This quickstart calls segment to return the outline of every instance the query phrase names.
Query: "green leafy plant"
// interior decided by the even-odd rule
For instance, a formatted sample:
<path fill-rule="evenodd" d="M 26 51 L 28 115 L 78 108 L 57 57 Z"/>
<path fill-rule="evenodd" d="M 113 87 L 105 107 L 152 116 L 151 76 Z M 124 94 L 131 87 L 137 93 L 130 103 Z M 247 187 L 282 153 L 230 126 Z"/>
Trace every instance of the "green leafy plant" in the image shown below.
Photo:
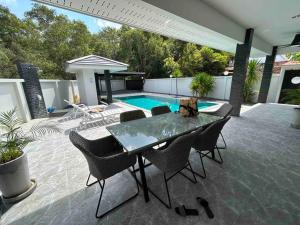
<path fill-rule="evenodd" d="M 253 85 L 259 80 L 260 76 L 259 69 L 259 65 L 260 61 L 256 60 L 250 60 L 248 64 L 247 74 L 243 91 L 243 94 L 244 102 L 251 102 L 254 95 Z"/>
<path fill-rule="evenodd" d="M 17 158 L 23 154 L 22 149 L 29 143 L 35 140 L 39 137 L 47 134 L 56 133 L 60 132 L 60 130 L 55 124 L 51 124 L 39 123 L 32 126 L 26 134 L 22 129 L 20 125 L 24 122 L 18 118 L 16 112 L 16 108 L 9 111 L 0 113 L 0 129 L 1 133 L 0 140 L 0 163 L 4 163 L 8 162 Z"/>
<path fill-rule="evenodd" d="M 195 95 L 199 97 L 203 97 L 207 95 L 210 91 L 212 91 L 215 85 L 215 82 L 214 77 L 204 72 L 203 72 L 195 75 L 191 83 L 190 87 L 193 93 L 193 95 Z"/>
<path fill-rule="evenodd" d="M 298 89 L 286 89 L 282 90 L 283 97 L 281 98 L 280 102 L 290 104 L 300 105 L 300 88 L 296 88 Z"/>

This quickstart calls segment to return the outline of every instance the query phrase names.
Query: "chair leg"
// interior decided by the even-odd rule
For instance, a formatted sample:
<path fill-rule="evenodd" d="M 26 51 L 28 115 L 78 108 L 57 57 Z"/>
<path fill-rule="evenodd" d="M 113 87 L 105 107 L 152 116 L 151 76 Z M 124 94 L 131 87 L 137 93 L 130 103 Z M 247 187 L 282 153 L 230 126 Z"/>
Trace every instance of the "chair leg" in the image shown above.
<path fill-rule="evenodd" d="M 220 159 L 219 163 L 222 164 L 223 163 L 223 159 L 220 152 L 218 147 L 216 146 L 217 151 Z"/>
<path fill-rule="evenodd" d="M 227 149 L 227 145 L 223 135 L 221 131 L 220 134 L 220 135 L 224 144 L 224 147 L 217 147 L 220 149 Z"/>
<path fill-rule="evenodd" d="M 139 188 L 137 179 L 135 174 L 133 175 L 134 177 L 136 182 L 137 188 L 137 192 L 132 196 L 126 200 L 114 207 L 105 212 L 100 215 L 98 215 L 100 206 L 103 193 L 105 185 L 105 180 L 103 180 L 103 184 L 102 185 L 100 180 L 97 180 L 98 184 L 99 183 L 101 189 L 100 196 L 99 198 L 97 207 L 95 216 L 97 217 L 95 218 L 102 218 L 106 215 L 123 205 L 128 202 L 134 198 L 138 196 L 139 192 Z M 134 171 L 134 166 L 133 169 Z"/>
<path fill-rule="evenodd" d="M 164 180 L 167 192 L 168 200 L 169 206 L 168 204 L 169 207 L 167 208 L 172 208 L 170 197 L 168 185 L 167 181 L 168 183 L 165 172 L 164 174 Z"/>
<path fill-rule="evenodd" d="M 89 187 L 99 182 L 98 181 L 97 179 L 95 182 L 94 182 L 90 184 L 89 185 L 89 180 L 91 175 L 90 173 L 86 182 L 86 186 Z"/>
<path fill-rule="evenodd" d="M 192 179 L 180 171 L 179 174 L 183 176 L 193 183 L 196 184 L 197 182 L 197 180 L 195 176 L 196 173 L 194 171 L 189 161 L 188 162 L 185 168 L 183 168 L 189 170 L 192 174 L 194 179 Z"/>
<path fill-rule="evenodd" d="M 192 173 L 194 179 L 194 183 L 197 183 L 197 179 L 196 178 L 195 173 L 189 161 L 188 162 L 188 166 L 190 169 Z"/>
<path fill-rule="evenodd" d="M 216 157 L 213 156 L 213 152 L 211 152 L 212 156 L 207 156 L 209 155 L 205 154 L 206 157 L 220 164 L 224 163 L 223 162 L 223 160 L 219 150 L 219 147 L 215 146 L 216 151 L 217 150 L 220 160 L 217 160 Z"/>
<path fill-rule="evenodd" d="M 199 150 L 198 152 L 200 159 L 203 172 L 204 175 L 200 174 L 195 172 L 195 174 L 204 179 L 206 178 L 206 171 L 204 165 L 202 154 Z"/>

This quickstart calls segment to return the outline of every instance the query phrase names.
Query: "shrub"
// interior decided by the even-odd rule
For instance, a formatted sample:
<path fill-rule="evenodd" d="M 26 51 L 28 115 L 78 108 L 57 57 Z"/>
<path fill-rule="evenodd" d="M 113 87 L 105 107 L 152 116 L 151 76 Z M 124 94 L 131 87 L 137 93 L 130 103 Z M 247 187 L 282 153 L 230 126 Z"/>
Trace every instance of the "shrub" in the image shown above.
<path fill-rule="evenodd" d="M 204 72 L 200 73 L 199 73 L 194 76 L 190 87 L 193 93 L 193 95 L 195 95 L 199 97 L 203 97 L 207 95 L 209 92 L 213 90 L 215 83 L 214 77 Z"/>
<path fill-rule="evenodd" d="M 258 81 L 260 76 L 259 71 L 259 63 L 261 63 L 257 60 L 250 60 L 248 66 L 247 70 L 247 74 L 243 91 L 243 94 L 244 102 L 251 102 L 254 94 L 253 85 Z"/>
<path fill-rule="evenodd" d="M 280 101 L 280 102 L 290 104 L 300 105 L 300 88 L 296 89 L 286 89 L 282 90 L 283 96 Z"/>

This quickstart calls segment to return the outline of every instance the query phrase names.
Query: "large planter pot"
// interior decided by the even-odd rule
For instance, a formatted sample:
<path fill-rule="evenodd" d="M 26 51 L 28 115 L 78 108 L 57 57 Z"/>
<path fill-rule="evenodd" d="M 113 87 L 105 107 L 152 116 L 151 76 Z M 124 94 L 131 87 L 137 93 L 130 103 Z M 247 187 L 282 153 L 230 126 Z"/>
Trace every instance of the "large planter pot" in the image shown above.
<path fill-rule="evenodd" d="M 2 193 L 3 200 L 9 203 L 17 202 L 23 199 L 29 195 L 33 192 L 36 186 L 36 182 L 34 180 L 30 180 L 29 175 L 29 170 L 28 165 L 27 156 L 24 152 L 21 156 L 13 160 L 3 164 L 0 164 L 0 189 Z"/>
<path fill-rule="evenodd" d="M 291 125 L 293 128 L 300 129 L 300 107 L 297 107 L 293 109 L 293 116 Z"/>

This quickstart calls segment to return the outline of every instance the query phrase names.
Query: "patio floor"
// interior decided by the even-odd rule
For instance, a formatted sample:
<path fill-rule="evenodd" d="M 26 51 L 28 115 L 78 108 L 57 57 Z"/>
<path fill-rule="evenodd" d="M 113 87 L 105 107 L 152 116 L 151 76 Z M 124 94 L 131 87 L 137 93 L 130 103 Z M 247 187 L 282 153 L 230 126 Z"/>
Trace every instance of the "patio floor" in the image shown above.
<path fill-rule="evenodd" d="M 3 209 L 0 225 L 55 224 L 112 224 L 140 224 L 144 225 L 157 224 L 193 224 L 238 225 L 251 224 L 294 225 L 299 224 L 300 218 L 300 131 L 290 127 L 290 122 L 292 111 L 292 106 L 270 104 L 264 104 L 247 111 L 238 118 L 233 117 L 226 126 L 223 133 L 227 141 L 228 149 L 222 151 L 224 162 L 223 166 L 204 158 L 208 175 L 207 179 L 198 179 L 198 183 L 194 185 L 179 175 L 170 181 L 170 190 L 173 206 L 184 204 L 190 208 L 197 208 L 201 214 L 196 217 L 180 217 L 172 210 L 167 209 L 151 195 L 149 204 L 144 203 L 142 191 L 139 196 L 121 208 L 101 220 L 97 220 L 94 215 L 100 191 L 98 186 L 85 187 L 85 182 L 88 175 L 88 169 L 86 161 L 79 151 L 69 142 L 67 132 L 32 144 L 28 148 L 28 155 L 31 177 L 36 179 L 38 184 L 37 188 L 33 194 L 21 202 L 12 206 L 8 209 Z M 135 184 L 130 175 L 126 171 L 107 180 L 107 184 L 103 199 L 103 207 L 108 206 L 126 198 L 135 191 Z M 155 167 L 151 166 L 146 169 L 148 184 L 161 196 L 166 198 L 162 175 Z M 90 139 L 101 137 L 109 134 L 104 127 L 96 127 L 79 132 Z M 207 199 L 216 218 L 209 220 L 204 211 L 195 200 L 198 195 Z M 201 169 L 198 155 L 193 151 L 191 155 L 192 165 L 197 172 Z M 70 120 L 63 124 L 65 130 L 69 129 L 72 124 Z"/>

